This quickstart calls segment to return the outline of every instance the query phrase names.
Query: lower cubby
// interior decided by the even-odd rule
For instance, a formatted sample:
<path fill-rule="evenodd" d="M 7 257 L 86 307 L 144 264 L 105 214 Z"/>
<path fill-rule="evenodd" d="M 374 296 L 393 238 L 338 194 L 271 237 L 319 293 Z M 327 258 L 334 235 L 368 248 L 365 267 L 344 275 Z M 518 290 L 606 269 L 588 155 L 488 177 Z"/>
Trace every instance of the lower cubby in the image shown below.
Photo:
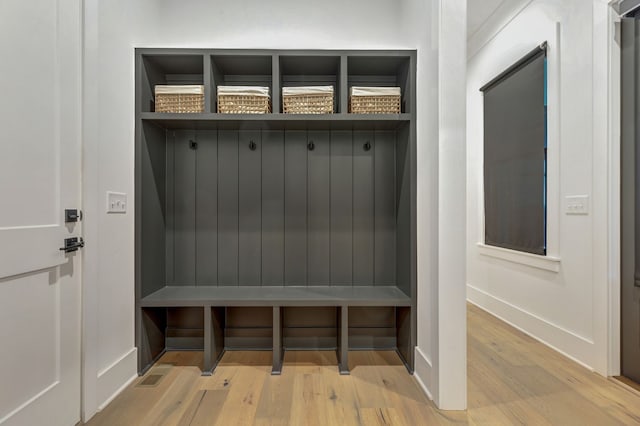
<path fill-rule="evenodd" d="M 241 306 L 202 306 L 144 307 L 140 308 L 141 338 L 139 343 L 140 355 L 140 374 L 144 373 L 166 350 L 199 350 L 204 352 L 203 375 L 211 375 L 225 351 L 242 350 L 273 350 L 272 374 L 281 374 L 285 350 L 336 350 L 340 374 L 349 374 L 348 361 L 348 350 L 396 350 L 410 372 L 410 306 Z"/>

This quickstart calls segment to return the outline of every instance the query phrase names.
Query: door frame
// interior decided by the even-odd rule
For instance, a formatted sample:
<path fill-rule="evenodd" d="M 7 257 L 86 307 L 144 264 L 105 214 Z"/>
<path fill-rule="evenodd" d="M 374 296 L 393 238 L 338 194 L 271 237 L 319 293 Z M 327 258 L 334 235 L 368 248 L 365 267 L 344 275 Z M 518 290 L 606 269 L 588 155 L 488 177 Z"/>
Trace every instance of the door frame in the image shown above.
<path fill-rule="evenodd" d="M 608 182 L 609 201 L 608 206 L 609 211 L 608 230 L 608 262 L 609 266 L 608 283 L 608 355 L 607 376 L 619 376 L 621 368 L 621 245 L 621 111 L 621 18 L 611 3 L 609 10 L 609 24 L 605 34 L 609 41 L 608 52 L 608 128 L 607 148 L 609 165 Z"/>

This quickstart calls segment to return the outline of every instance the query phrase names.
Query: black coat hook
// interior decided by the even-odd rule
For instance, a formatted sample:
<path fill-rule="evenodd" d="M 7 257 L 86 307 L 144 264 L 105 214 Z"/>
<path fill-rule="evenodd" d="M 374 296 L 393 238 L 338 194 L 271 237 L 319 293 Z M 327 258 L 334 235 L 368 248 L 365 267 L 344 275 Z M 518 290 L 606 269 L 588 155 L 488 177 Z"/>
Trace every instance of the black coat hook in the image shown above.
<path fill-rule="evenodd" d="M 368 140 L 363 146 L 363 147 L 365 151 L 369 151 L 371 148 L 371 144 Z"/>
<path fill-rule="evenodd" d="M 256 143 L 252 140 L 251 140 L 249 144 L 249 147 L 251 151 L 255 151 L 257 147 Z"/>
<path fill-rule="evenodd" d="M 313 151 L 315 149 L 315 145 L 313 141 L 310 141 L 308 144 L 308 149 L 309 151 Z"/>
<path fill-rule="evenodd" d="M 198 148 L 198 144 L 194 140 L 190 140 L 189 143 L 190 149 L 195 150 Z"/>

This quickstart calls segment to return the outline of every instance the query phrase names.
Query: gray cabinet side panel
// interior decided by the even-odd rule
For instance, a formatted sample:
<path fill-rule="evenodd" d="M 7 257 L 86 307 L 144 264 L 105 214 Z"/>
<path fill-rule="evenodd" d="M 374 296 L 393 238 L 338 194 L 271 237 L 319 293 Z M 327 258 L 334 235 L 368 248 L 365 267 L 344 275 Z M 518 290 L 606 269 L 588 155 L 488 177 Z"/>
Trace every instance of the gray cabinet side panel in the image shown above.
<path fill-rule="evenodd" d="M 409 136 L 409 126 L 406 126 L 398 131 L 396 166 L 397 221 L 396 238 L 396 252 L 397 266 L 396 285 L 408 295 L 412 294 L 411 287 L 412 263 L 412 241 L 411 208 L 411 193 L 412 189 L 411 178 L 411 154 Z"/>
<path fill-rule="evenodd" d="M 195 186 L 196 150 L 190 149 L 190 141 L 195 141 L 195 132 L 190 130 L 181 130 L 175 132 L 174 153 L 174 198 L 173 202 L 174 210 L 174 285 L 195 285 L 196 244 L 195 240 L 196 184 Z"/>
<path fill-rule="evenodd" d="M 261 282 L 261 182 L 262 146 L 260 130 L 239 131 L 239 252 L 239 286 L 259 286 Z M 255 144 L 255 150 L 250 149 L 250 143 Z"/>
<path fill-rule="evenodd" d="M 388 131 L 375 131 L 374 176 L 374 230 L 375 234 L 374 247 L 374 285 L 394 285 L 396 280 L 396 236 L 395 169 L 395 153 L 396 145 L 394 132 Z"/>
<path fill-rule="evenodd" d="M 218 286 L 238 286 L 238 281 L 238 161 L 238 131 L 219 130 L 218 135 Z"/>
<path fill-rule="evenodd" d="M 171 285 L 175 282 L 174 273 L 174 192 L 175 188 L 174 173 L 175 134 L 174 130 L 168 130 L 166 133 L 165 188 L 166 188 L 165 227 L 165 271 L 166 281 L 165 285 Z M 157 127 L 150 124 L 146 124 L 145 128 L 150 127 Z M 148 186 L 142 186 L 148 192 Z M 147 220 L 146 214 L 143 219 Z"/>
<path fill-rule="evenodd" d="M 166 141 L 165 130 L 151 125 L 143 125 L 141 135 L 139 157 L 140 177 L 140 187 L 145 189 L 137 196 L 141 197 L 140 210 L 139 214 L 145 219 L 140 221 L 140 249 L 139 253 L 140 291 L 141 298 L 156 291 L 165 285 L 165 225 L 164 218 L 166 213 L 165 208 L 165 193 L 166 188 L 165 173 L 166 151 L 165 152 Z"/>
<path fill-rule="evenodd" d="M 353 281 L 353 230 L 352 226 L 353 214 L 353 153 L 352 132 L 337 130 L 331 132 L 331 204 L 330 208 L 331 230 L 331 285 L 352 285 Z"/>
<path fill-rule="evenodd" d="M 375 142 L 373 131 L 354 131 L 353 164 L 353 267 L 353 285 L 373 285 L 374 281 L 374 163 Z M 370 147 L 368 151 L 365 146 L 368 143 Z"/>
<path fill-rule="evenodd" d="M 308 142 L 314 144 L 314 149 L 308 152 L 308 196 L 307 200 L 308 224 L 308 248 L 307 252 L 308 272 L 308 285 L 330 285 L 330 136 L 329 131 L 308 131 Z"/>
<path fill-rule="evenodd" d="M 282 285 L 284 281 L 284 187 L 285 183 L 284 172 L 284 131 L 263 131 L 262 138 L 262 262 L 262 286 Z"/>
<path fill-rule="evenodd" d="M 305 131 L 287 130 L 285 134 L 285 281 L 285 285 L 306 285 L 307 281 L 307 202 L 307 136 Z"/>
<path fill-rule="evenodd" d="M 198 148 L 196 157 L 196 285 L 217 285 L 217 199 L 218 177 L 217 146 L 217 131 L 198 131 L 197 136 Z"/>

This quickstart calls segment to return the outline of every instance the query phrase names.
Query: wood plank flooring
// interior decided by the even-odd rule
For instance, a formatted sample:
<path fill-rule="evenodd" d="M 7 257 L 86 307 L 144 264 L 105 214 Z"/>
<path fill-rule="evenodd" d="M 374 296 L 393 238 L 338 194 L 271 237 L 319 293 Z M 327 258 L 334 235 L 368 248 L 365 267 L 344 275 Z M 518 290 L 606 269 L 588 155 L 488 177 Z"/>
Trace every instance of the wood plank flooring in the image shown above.
<path fill-rule="evenodd" d="M 589 371 L 476 307 L 468 305 L 468 409 L 465 413 L 440 411 L 424 395 L 394 352 L 349 352 L 351 376 L 339 376 L 334 352 L 286 352 L 282 376 L 270 376 L 271 352 L 227 352 L 212 377 L 201 377 L 202 352 L 169 352 L 145 376 L 138 379 L 87 424 L 92 426 L 105 425 L 387 425 L 442 425 L 459 424 L 482 425 L 627 425 L 640 424 L 640 393 L 612 379 L 607 379 Z"/>

